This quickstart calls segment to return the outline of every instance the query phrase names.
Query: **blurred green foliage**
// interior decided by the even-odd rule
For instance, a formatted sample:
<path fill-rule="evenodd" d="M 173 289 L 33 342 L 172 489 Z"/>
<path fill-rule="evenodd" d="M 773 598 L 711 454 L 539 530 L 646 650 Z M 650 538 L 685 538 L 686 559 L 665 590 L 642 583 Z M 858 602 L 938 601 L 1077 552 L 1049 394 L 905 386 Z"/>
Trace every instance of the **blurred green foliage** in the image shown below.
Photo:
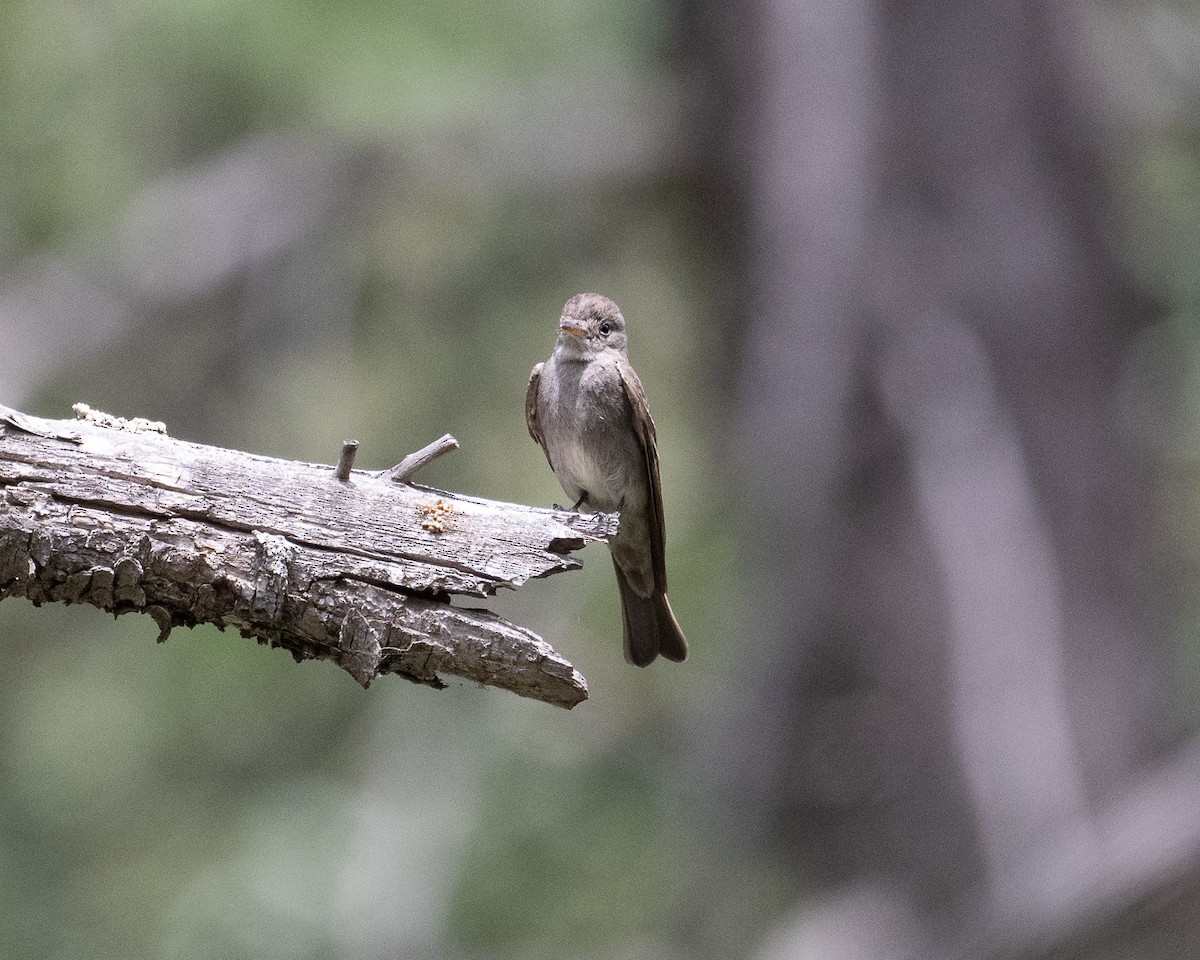
<path fill-rule="evenodd" d="M 574 0 L 511 0 L 497 4 L 436 5 L 411 2 L 264 0 L 253 7 L 217 0 L 103 0 L 92 5 L 60 0 L 12 0 L 0 7 L 0 93 L 6 108 L 0 116 L 0 177 L 17 244 L 41 244 L 104 226 L 144 183 L 184 160 L 216 150 L 251 131 L 297 127 L 388 138 L 421 123 L 477 114 L 516 82 L 542 76 L 569 75 L 577 82 L 652 69 L 663 28 L 663 7 L 625 1 L 605 6 Z"/>

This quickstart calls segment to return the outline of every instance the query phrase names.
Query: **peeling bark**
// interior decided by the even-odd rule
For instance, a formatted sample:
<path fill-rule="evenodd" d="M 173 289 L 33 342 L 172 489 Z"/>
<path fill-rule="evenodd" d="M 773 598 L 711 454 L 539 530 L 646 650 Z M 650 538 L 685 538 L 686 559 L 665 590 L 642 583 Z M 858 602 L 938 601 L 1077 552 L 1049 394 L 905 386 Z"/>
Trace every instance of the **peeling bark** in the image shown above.
<path fill-rule="evenodd" d="M 115 614 L 143 612 L 157 623 L 161 643 L 174 627 L 208 622 L 291 652 L 296 659 L 331 658 L 365 687 L 380 674 L 397 673 L 419 683 L 442 688 L 442 675 L 454 675 L 569 708 L 588 696 L 585 679 L 538 636 L 485 610 L 452 605 L 452 596 L 484 597 L 581 564 L 570 553 L 616 532 L 615 515 L 588 516 L 487 501 L 392 481 L 387 474 L 355 470 L 341 482 L 332 467 L 287 461 L 176 440 L 147 423 L 101 426 L 94 422 L 42 420 L 0 406 L 0 599 L 20 595 L 34 602 L 88 603 Z"/>

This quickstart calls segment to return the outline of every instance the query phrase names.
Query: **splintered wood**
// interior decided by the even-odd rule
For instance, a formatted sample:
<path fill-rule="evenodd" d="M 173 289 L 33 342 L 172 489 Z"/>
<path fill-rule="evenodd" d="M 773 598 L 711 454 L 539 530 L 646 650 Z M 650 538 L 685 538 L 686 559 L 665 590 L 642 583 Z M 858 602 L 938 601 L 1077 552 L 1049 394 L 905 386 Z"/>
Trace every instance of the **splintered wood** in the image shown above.
<path fill-rule="evenodd" d="M 449 674 L 568 708 L 587 698 L 585 678 L 538 636 L 485 610 L 451 605 L 452 596 L 485 597 L 541 577 L 581 566 L 571 553 L 616 533 L 616 516 L 588 516 L 476 499 L 393 481 L 389 474 L 350 470 L 347 481 L 337 479 L 334 467 L 287 461 L 181 441 L 128 420 L 102 426 L 93 420 L 56 421 L 30 417 L 0 405 L 0 599 L 20 595 L 34 602 L 89 603 L 116 614 L 141 611 L 154 618 L 160 642 L 176 627 L 209 622 L 290 652 L 298 659 L 331 658 L 365 687 L 380 674 L 394 673 L 437 688 Z"/>

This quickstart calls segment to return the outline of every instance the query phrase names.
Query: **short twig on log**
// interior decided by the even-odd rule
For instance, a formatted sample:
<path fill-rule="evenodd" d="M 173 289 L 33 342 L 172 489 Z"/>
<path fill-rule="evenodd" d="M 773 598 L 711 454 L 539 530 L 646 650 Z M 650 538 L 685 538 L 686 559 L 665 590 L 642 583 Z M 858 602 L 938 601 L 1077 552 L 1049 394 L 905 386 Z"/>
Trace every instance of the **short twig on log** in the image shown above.
<path fill-rule="evenodd" d="M 345 439 L 343 443 L 337 464 L 335 468 L 335 477 L 341 481 L 348 481 L 359 446 L 359 441 L 352 439 Z"/>
<path fill-rule="evenodd" d="M 459 448 L 458 442 L 451 434 L 447 434 L 406 457 L 389 471 L 388 475 L 393 482 L 407 484 L 416 473 L 437 458 Z"/>
<path fill-rule="evenodd" d="M 451 595 L 484 596 L 581 565 L 570 553 L 616 532 L 616 517 L 579 515 L 488 501 L 392 482 L 386 474 L 352 471 L 339 483 L 330 468 L 187 443 L 133 422 L 45 421 L 0 406 L 0 597 L 23 596 L 34 602 L 88 602 L 114 613 L 145 612 L 156 621 L 160 641 L 175 627 L 209 622 L 291 651 L 296 658 L 332 658 L 364 686 L 384 672 L 440 688 L 443 674 L 459 676 L 569 708 L 587 697 L 586 680 L 536 634 L 480 609 L 450 605 Z"/>

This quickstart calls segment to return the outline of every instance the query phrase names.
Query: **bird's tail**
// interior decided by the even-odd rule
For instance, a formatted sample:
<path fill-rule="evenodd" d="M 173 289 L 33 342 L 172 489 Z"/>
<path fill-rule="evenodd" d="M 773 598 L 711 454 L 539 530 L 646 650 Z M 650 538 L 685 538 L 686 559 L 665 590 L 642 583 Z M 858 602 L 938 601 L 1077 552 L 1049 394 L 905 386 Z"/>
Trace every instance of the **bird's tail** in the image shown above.
<path fill-rule="evenodd" d="M 676 662 L 684 661 L 688 654 L 686 639 L 674 616 L 665 593 L 656 592 L 645 598 L 634 591 L 620 568 L 614 563 L 621 599 L 625 658 L 629 663 L 642 667 L 648 666 L 659 655 Z"/>

